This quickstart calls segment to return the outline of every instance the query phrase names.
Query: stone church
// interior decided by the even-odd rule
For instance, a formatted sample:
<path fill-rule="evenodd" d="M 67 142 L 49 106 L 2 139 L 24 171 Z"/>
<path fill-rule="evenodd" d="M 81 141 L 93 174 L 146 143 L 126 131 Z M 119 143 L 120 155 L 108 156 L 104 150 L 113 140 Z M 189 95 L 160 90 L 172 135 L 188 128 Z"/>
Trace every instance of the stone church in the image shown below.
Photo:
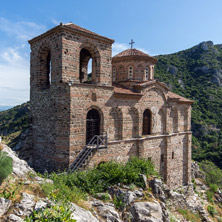
<path fill-rule="evenodd" d="M 71 23 L 65 24 L 61 24 L 36 37 L 29 41 L 31 48 L 31 62 L 30 66 L 31 72 L 30 82 L 31 86 L 30 98 L 31 104 L 31 114 L 33 126 L 33 152 L 34 167 L 39 170 L 62 170 L 66 169 L 75 170 L 96 165 L 111 160 L 126 163 L 131 156 L 136 156 L 152 160 L 157 170 L 168 185 L 172 187 L 188 183 L 190 179 L 191 169 L 191 107 L 192 101 L 184 98 L 171 92 L 167 86 L 154 78 L 154 69 L 157 59 L 132 47 L 112 57 L 112 48 L 113 40 L 90 31 Z M 89 75 L 88 64 L 90 60 L 93 68 Z"/>

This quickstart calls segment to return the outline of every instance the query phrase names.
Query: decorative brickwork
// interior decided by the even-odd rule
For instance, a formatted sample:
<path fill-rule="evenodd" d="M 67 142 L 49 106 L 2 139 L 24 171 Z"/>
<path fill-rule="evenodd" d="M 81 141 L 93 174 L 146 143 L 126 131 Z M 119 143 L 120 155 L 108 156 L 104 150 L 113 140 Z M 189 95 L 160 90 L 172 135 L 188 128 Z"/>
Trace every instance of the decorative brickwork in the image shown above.
<path fill-rule="evenodd" d="M 93 136 L 107 132 L 108 140 L 107 148 L 99 149 L 90 157 L 86 160 L 86 168 L 109 160 L 125 162 L 132 156 L 137 156 L 152 160 L 160 174 L 169 186 L 173 187 L 188 183 L 190 179 L 191 155 L 191 133 L 190 129 L 191 113 L 191 101 L 173 93 L 163 84 L 154 79 L 154 65 L 158 60 L 136 49 L 129 49 L 111 58 L 113 40 L 96 34 L 73 24 L 60 24 L 60 25 L 29 41 L 31 48 L 31 111 L 33 122 L 33 143 L 34 149 L 33 156 L 35 168 L 41 170 L 62 170 L 69 167 Z M 92 58 L 92 75 L 88 76 L 88 62 Z"/>

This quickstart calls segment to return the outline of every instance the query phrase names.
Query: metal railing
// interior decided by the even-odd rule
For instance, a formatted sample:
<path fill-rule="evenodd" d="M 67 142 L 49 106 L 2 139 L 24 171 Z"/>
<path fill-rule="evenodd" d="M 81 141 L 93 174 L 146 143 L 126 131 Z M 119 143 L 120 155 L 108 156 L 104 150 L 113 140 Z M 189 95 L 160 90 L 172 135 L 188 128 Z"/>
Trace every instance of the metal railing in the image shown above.
<path fill-rule="evenodd" d="M 70 166 L 67 172 L 70 173 L 76 170 L 77 170 L 82 167 L 82 166 L 91 154 L 101 148 L 107 148 L 107 133 L 105 132 L 104 131 L 103 135 L 95 135 L 84 148 L 77 157 L 74 161 Z"/>

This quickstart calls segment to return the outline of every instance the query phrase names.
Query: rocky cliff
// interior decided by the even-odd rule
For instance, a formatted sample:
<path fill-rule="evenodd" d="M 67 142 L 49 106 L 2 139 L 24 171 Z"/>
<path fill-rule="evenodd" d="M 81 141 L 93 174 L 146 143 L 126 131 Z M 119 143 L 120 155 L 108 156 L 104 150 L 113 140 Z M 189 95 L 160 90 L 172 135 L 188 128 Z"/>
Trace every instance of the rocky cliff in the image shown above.
<path fill-rule="evenodd" d="M 207 200 L 207 192 L 209 188 L 204 182 L 204 173 L 199 170 L 199 165 L 193 162 L 192 169 L 193 183 L 187 185 L 171 191 L 159 178 L 149 178 L 143 177 L 145 181 L 146 187 L 142 189 L 137 187 L 128 186 L 121 184 L 117 184 L 108 188 L 107 193 L 97 193 L 93 196 L 89 195 L 88 200 L 81 203 L 81 207 L 74 203 L 69 202 L 69 209 L 71 213 L 71 218 L 79 222 L 140 222 L 195 221 L 219 221 L 222 215 L 221 210 L 222 195 L 220 191 L 217 191 L 213 199 L 214 205 Z M 33 212 L 37 212 L 42 209 L 46 209 L 55 204 L 52 199 L 50 199 L 44 195 L 41 189 L 43 184 L 49 184 L 54 182 L 49 179 L 44 179 L 38 176 L 27 164 L 24 160 L 20 160 L 15 153 L 7 146 L 3 144 L 3 151 L 7 152 L 9 156 L 13 159 L 13 173 L 8 180 L 3 183 L 0 187 L 0 221 L 23 221 L 25 217 L 29 217 Z M 17 189 L 15 196 L 11 193 Z M 210 205 L 215 212 L 210 210 Z"/>

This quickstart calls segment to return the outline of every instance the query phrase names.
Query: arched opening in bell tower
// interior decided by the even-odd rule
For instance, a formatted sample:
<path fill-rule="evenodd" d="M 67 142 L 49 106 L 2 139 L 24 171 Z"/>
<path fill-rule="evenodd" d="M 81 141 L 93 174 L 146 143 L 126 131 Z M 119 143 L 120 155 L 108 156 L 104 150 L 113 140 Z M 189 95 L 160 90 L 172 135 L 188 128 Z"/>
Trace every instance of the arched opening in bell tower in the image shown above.
<path fill-rule="evenodd" d="M 92 76 L 93 68 L 92 59 L 92 55 L 89 50 L 88 50 L 84 48 L 80 51 L 80 66 L 79 77 L 80 83 L 92 83 Z"/>

